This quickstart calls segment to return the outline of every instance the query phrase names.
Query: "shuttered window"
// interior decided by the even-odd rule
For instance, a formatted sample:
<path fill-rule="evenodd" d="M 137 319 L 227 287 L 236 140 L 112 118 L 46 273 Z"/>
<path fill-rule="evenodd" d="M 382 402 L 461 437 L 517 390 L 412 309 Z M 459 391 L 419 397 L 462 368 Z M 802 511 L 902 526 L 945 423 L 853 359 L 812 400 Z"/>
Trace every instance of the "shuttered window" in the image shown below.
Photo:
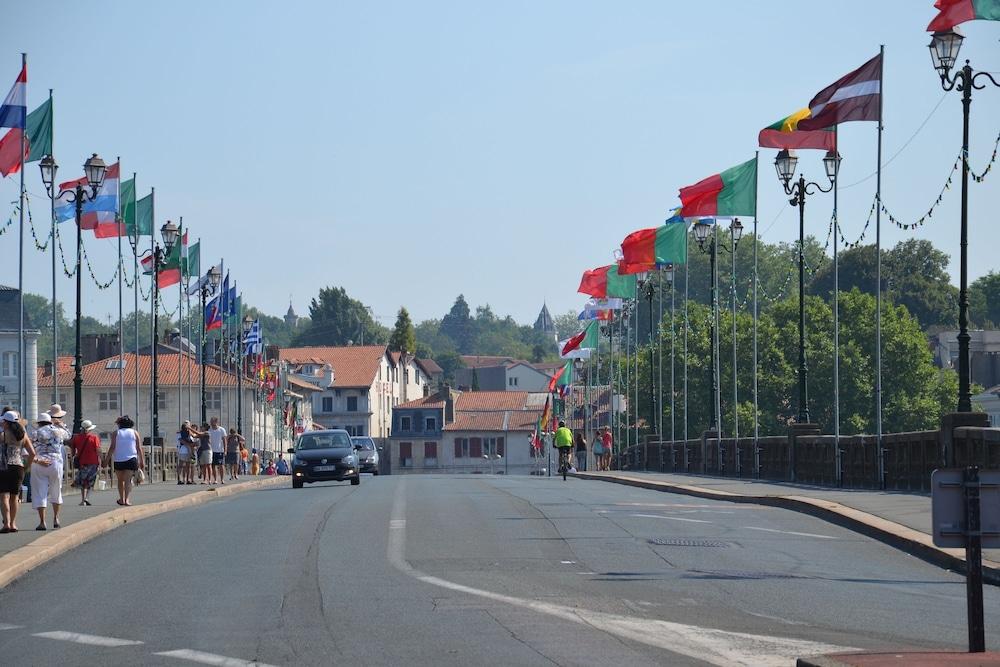
<path fill-rule="evenodd" d="M 399 451 L 400 467 L 410 467 L 412 464 L 412 442 L 401 442 L 399 446 Z"/>
<path fill-rule="evenodd" d="M 482 457 L 482 440 L 479 438 L 469 438 L 469 453 L 470 457 L 478 459 Z"/>
<path fill-rule="evenodd" d="M 503 437 L 497 438 L 496 452 L 499 456 L 503 457 L 505 454 L 505 442 Z"/>

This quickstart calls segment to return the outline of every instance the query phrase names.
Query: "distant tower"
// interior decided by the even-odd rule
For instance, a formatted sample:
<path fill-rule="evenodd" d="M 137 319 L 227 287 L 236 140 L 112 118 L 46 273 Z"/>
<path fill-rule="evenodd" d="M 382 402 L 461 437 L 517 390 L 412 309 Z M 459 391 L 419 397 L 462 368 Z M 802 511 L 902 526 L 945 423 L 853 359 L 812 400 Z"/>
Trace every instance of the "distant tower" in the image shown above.
<path fill-rule="evenodd" d="M 534 330 L 541 332 L 554 341 L 552 342 L 558 342 L 558 337 L 555 325 L 550 313 L 547 308 L 547 305 L 543 302 L 542 308 L 533 326 Z"/>
<path fill-rule="evenodd" d="M 298 322 L 300 318 L 296 314 L 293 308 L 290 297 L 289 305 L 288 309 L 283 319 L 289 327 L 293 328 L 297 327 Z"/>

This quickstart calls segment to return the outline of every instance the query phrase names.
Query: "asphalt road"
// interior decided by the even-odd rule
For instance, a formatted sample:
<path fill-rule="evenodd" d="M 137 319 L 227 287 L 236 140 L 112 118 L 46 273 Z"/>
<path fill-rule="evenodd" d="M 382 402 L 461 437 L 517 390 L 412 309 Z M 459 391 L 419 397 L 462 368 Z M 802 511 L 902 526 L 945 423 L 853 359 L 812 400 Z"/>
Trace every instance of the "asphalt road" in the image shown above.
<path fill-rule="evenodd" d="M 564 665 L 793 664 L 795 656 L 844 648 L 963 648 L 966 636 L 964 579 L 821 520 L 779 509 L 727 504 L 592 481 L 468 476 L 366 476 L 359 487 L 331 484 L 255 492 L 138 522 L 88 543 L 29 574 L 0 593 L 0 653 L 5 664 L 239 665 L 249 660 L 272 665 L 368 664 L 379 665 L 557 664 Z M 1000 590 L 986 588 L 987 642 L 1000 649 Z"/>

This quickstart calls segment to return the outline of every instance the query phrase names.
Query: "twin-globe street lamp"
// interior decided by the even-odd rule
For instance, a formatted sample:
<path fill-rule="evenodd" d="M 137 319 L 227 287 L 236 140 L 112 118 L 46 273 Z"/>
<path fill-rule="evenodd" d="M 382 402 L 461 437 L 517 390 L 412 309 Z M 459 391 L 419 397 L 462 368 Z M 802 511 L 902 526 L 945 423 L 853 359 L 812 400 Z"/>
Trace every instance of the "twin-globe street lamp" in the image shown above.
<path fill-rule="evenodd" d="M 238 365 L 237 386 L 238 390 L 237 399 L 237 432 L 243 436 L 243 393 L 242 389 L 243 385 L 243 379 L 245 372 L 245 362 L 246 358 L 245 353 L 246 338 L 252 328 L 254 319 L 247 314 L 242 321 L 242 329 L 243 335 L 237 350 L 238 358 Z"/>
<path fill-rule="evenodd" d="M 169 220 L 161 228 L 162 246 L 155 242 L 152 253 L 153 267 L 153 287 L 152 304 L 153 320 L 152 324 L 153 338 L 151 342 L 151 370 L 152 393 L 150 447 L 149 453 L 150 459 L 150 473 L 152 478 L 154 463 L 154 453 L 159 431 L 158 411 L 159 407 L 158 380 L 158 351 L 159 337 L 158 326 L 159 292 L 158 280 L 160 268 L 164 266 L 180 236 L 180 228 Z M 163 444 L 161 439 L 161 448 Z"/>
<path fill-rule="evenodd" d="M 974 72 L 967 59 L 964 66 L 951 77 L 949 73 L 956 63 L 961 44 L 964 38 L 961 32 L 954 28 L 949 30 L 935 32 L 928 47 L 934 68 L 939 74 L 942 88 L 946 91 L 956 89 L 962 93 L 963 117 L 962 169 L 961 182 L 960 264 L 959 326 L 958 342 L 959 346 L 958 359 L 959 391 L 957 412 L 972 412 L 968 318 L 969 306 L 967 284 L 968 269 L 967 258 L 968 232 L 968 181 L 969 121 L 972 90 L 986 88 L 985 81 L 979 85 L 977 81 L 981 76 L 1000 88 L 1000 84 L 987 71 Z"/>
<path fill-rule="evenodd" d="M 801 424 L 810 422 L 807 387 L 807 370 L 805 350 L 805 320 L 804 297 L 805 276 L 804 251 L 804 213 L 806 197 L 817 192 L 830 192 L 835 185 L 841 159 L 839 153 L 829 150 L 823 158 L 824 167 L 830 184 L 826 189 L 814 182 L 807 182 L 801 172 L 797 181 L 790 184 L 796 170 L 798 159 L 793 152 L 783 148 L 777 155 L 774 164 L 779 178 L 787 195 L 791 195 L 790 204 L 799 208 L 799 253 L 798 258 L 799 280 L 799 326 L 798 413 L 796 421 Z"/>
<path fill-rule="evenodd" d="M 206 371 L 207 359 L 205 350 L 206 340 L 206 326 L 205 309 L 207 297 L 215 293 L 221 282 L 222 278 L 221 271 L 218 266 L 213 266 L 207 274 L 208 280 L 199 288 L 202 319 L 200 342 L 200 388 L 201 402 L 200 411 L 202 424 L 208 424 L 207 409 Z"/>
<path fill-rule="evenodd" d="M 82 275 L 81 268 L 82 246 L 82 231 L 81 222 L 84 205 L 96 199 L 105 177 L 106 166 L 103 160 L 95 153 L 83 163 L 85 178 L 76 182 L 74 189 L 59 193 L 55 186 L 55 180 L 58 167 L 52 155 L 47 155 L 42 158 L 39 165 L 43 182 L 50 198 L 64 197 L 67 202 L 75 205 L 75 219 L 77 230 L 76 287 L 75 336 L 74 386 L 73 433 L 79 432 L 82 419 L 82 349 L 81 345 L 82 293 Z M 89 190 L 84 188 L 89 185 Z"/>

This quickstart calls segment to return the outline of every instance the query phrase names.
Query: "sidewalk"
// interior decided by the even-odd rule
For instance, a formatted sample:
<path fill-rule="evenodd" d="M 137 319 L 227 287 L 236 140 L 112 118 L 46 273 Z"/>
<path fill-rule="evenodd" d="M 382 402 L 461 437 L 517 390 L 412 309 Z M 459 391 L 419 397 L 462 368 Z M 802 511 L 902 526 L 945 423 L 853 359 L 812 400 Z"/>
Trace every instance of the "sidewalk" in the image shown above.
<path fill-rule="evenodd" d="M 103 491 L 93 490 L 90 495 L 91 506 L 79 506 L 80 492 L 66 484 L 63 489 L 63 503 L 60 513 L 61 529 L 53 529 L 51 507 L 46 509 L 47 531 L 35 531 L 38 521 L 37 511 L 27 502 L 21 502 L 16 519 L 19 532 L 11 534 L 0 534 L 0 558 L 17 549 L 29 545 L 37 539 L 49 535 L 57 535 L 77 523 L 117 510 L 127 510 L 117 504 L 117 491 L 113 488 Z M 146 483 L 134 488 L 130 499 L 133 507 L 148 506 L 218 487 L 210 485 L 177 485 L 175 479 L 164 482 Z M 273 479 L 265 476 L 243 476 L 237 481 L 229 481 L 218 488 L 223 489 L 242 485 L 248 482 Z M 290 485 L 290 477 L 283 477 L 285 481 Z"/>
<path fill-rule="evenodd" d="M 805 512 L 870 536 L 941 566 L 964 570 L 964 549 L 942 549 L 934 546 L 931 537 L 931 499 L 929 495 L 869 490 L 842 489 L 760 480 L 712 477 L 700 475 L 614 471 L 601 473 L 577 473 L 578 477 L 613 482 L 712 499 L 763 504 Z M 983 550 L 985 580 L 1000 585 L 1000 550 Z"/>

